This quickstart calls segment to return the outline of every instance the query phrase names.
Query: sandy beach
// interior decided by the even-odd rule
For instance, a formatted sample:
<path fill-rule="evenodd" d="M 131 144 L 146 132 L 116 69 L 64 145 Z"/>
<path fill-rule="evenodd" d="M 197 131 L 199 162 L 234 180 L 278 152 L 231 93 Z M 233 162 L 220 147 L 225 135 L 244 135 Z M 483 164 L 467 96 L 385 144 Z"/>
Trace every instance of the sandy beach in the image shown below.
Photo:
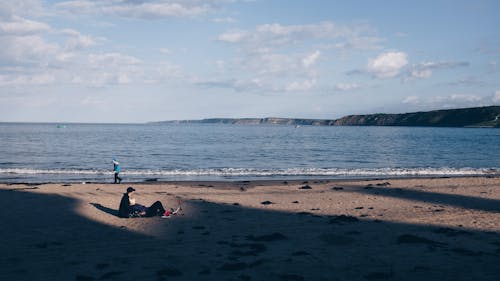
<path fill-rule="evenodd" d="M 1 219 L 0 280 L 322 280 L 498 280 L 500 273 L 500 177 L 471 177 L 467 178 L 434 178 L 337 181 L 332 180 L 215 182 L 167 182 L 132 184 L 0 184 Z M 166 220 L 159 217 L 123 219 L 116 216 L 121 195 L 129 185 L 135 187 L 138 204 L 149 205 L 158 199 L 167 207 L 175 207 L 182 201 L 182 212 Z"/>

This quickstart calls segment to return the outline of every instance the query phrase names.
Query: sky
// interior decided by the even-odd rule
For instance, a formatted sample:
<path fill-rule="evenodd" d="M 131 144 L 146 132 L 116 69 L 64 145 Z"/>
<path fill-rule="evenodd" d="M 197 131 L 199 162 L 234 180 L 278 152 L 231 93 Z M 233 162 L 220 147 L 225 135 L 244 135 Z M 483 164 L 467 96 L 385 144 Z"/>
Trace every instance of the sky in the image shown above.
<path fill-rule="evenodd" d="M 149 1 L 133 0 L 72 0 L 52 1 L 30 0 L 0 0 L 0 122 L 67 122 L 136 123 L 153 121 L 212 118 L 280 117 L 334 119 L 350 114 L 397 113 L 477 106 L 500 105 L 500 1 L 437 0 L 429 1 L 386 1 L 260 0 L 166 0 Z"/>

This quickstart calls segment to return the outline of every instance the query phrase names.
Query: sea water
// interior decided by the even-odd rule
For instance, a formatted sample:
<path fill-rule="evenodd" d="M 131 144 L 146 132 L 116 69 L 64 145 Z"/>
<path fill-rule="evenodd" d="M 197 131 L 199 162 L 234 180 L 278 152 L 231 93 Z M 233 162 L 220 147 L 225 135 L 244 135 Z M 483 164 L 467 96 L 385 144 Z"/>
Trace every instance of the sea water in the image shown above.
<path fill-rule="evenodd" d="M 180 124 L 52 124 L 0 123 L 0 182 L 112 182 L 113 157 L 121 163 L 121 177 L 126 181 L 163 180 L 231 180 L 315 178 L 352 178 L 440 176 L 500 175 L 500 129 L 487 128 L 370 127 L 289 126 L 277 125 Z"/>

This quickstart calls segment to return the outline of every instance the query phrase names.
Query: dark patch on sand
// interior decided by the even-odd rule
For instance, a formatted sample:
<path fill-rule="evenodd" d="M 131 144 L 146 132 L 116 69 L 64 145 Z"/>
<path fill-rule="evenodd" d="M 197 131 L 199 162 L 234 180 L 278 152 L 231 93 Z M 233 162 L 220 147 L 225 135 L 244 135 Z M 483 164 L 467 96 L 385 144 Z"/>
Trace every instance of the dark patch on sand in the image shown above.
<path fill-rule="evenodd" d="M 182 274 L 182 272 L 177 269 L 169 267 L 166 267 L 162 269 L 158 271 L 157 272 L 157 276 L 162 277 L 167 276 L 172 277 L 181 276 Z"/>
<path fill-rule="evenodd" d="M 290 255 L 295 256 L 304 256 L 309 255 L 311 254 L 305 251 L 297 251 L 295 252 L 294 252 Z"/>
<path fill-rule="evenodd" d="M 453 237 L 461 235 L 471 235 L 471 233 L 467 231 L 461 230 L 457 230 L 450 228 L 439 228 L 435 230 L 434 229 L 433 233 L 442 234 L 449 237 Z"/>
<path fill-rule="evenodd" d="M 464 256 L 481 256 L 485 253 L 481 251 L 474 251 L 462 248 L 455 248 L 450 251 L 452 251 L 457 254 Z"/>
<path fill-rule="evenodd" d="M 399 244 L 425 244 L 431 246 L 443 246 L 446 244 L 429 239 L 421 237 L 411 234 L 403 234 L 398 237 L 397 242 Z"/>
<path fill-rule="evenodd" d="M 271 234 L 259 236 L 250 235 L 246 237 L 247 239 L 248 240 L 258 242 L 271 242 L 275 241 L 286 240 L 287 238 L 286 236 L 278 232 L 276 232 Z"/>
<path fill-rule="evenodd" d="M 253 262 L 248 264 L 249 269 L 250 268 L 253 268 L 261 265 L 265 263 L 265 259 L 259 259 Z"/>
<path fill-rule="evenodd" d="M 298 201 L 294 201 L 291 203 L 297 204 L 300 202 Z"/>
<path fill-rule="evenodd" d="M 330 219 L 329 224 L 335 224 L 352 223 L 357 222 L 360 220 L 357 218 L 352 216 L 344 215 L 337 215 L 339 216 L 334 216 Z"/>
<path fill-rule="evenodd" d="M 307 190 L 312 189 L 312 187 L 308 185 L 303 185 L 305 186 L 302 186 L 298 189 Z"/>
<path fill-rule="evenodd" d="M 343 190 L 345 188 L 341 187 L 332 187 L 332 190 L 339 191 L 339 190 Z"/>
<path fill-rule="evenodd" d="M 110 266 L 110 264 L 106 263 L 99 263 L 95 265 L 95 268 L 98 270 L 102 270 Z"/>
<path fill-rule="evenodd" d="M 393 273 L 379 272 L 372 272 L 368 274 L 363 276 L 365 279 L 370 280 L 379 280 L 388 279 L 392 279 L 393 275 Z"/>
<path fill-rule="evenodd" d="M 305 280 L 303 276 L 294 274 L 281 274 L 277 276 L 279 276 L 280 280 L 285 281 L 301 281 Z"/>
<path fill-rule="evenodd" d="M 93 277 L 85 275 L 77 275 L 75 278 L 76 281 L 93 281 L 94 279 Z"/>
<path fill-rule="evenodd" d="M 105 273 L 98 279 L 109 279 L 122 274 L 125 272 L 121 271 L 112 271 L 110 272 Z"/>
<path fill-rule="evenodd" d="M 230 254 L 241 257 L 242 256 L 256 256 L 261 253 L 266 251 L 267 247 L 263 244 L 257 243 L 232 243 L 228 244 L 233 248 L 238 248 Z"/>
<path fill-rule="evenodd" d="M 273 202 L 269 201 L 264 201 L 262 202 L 261 203 L 261 204 L 266 205 L 275 204 Z"/>
<path fill-rule="evenodd" d="M 239 275 L 238 278 L 243 281 L 249 281 L 251 280 L 251 276 L 247 275 Z"/>
<path fill-rule="evenodd" d="M 199 275 L 207 275 L 211 274 L 211 270 L 207 268 L 208 269 L 204 269 L 198 272 Z"/>
<path fill-rule="evenodd" d="M 411 270 L 414 272 L 425 272 L 430 270 L 431 268 L 427 266 L 416 266 Z"/>
<path fill-rule="evenodd" d="M 247 268 L 247 264 L 242 262 L 238 262 L 236 263 L 226 263 L 222 265 L 222 266 L 218 268 L 218 270 L 225 271 L 237 271 L 242 270 L 246 268 Z"/>
<path fill-rule="evenodd" d="M 341 246 L 348 245 L 352 244 L 355 240 L 352 238 L 348 236 L 339 235 L 335 234 L 323 234 L 319 236 L 319 238 L 320 240 L 328 244 L 328 245 L 332 245 Z"/>
<path fill-rule="evenodd" d="M 41 249 L 45 249 L 49 247 L 50 246 L 62 246 L 63 244 L 62 242 L 54 241 L 50 242 L 43 242 L 35 244 L 34 246 Z"/>

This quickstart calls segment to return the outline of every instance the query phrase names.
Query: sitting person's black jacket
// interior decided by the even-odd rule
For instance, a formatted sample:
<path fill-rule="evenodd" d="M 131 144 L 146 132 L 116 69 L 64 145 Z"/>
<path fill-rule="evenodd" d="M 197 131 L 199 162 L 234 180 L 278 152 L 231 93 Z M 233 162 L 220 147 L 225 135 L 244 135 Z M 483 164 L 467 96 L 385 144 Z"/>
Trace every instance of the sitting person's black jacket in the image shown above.
<path fill-rule="evenodd" d="M 119 209 L 118 216 L 122 218 L 129 218 L 131 213 L 132 213 L 132 207 L 131 209 L 128 193 L 124 193 L 120 203 Z"/>

